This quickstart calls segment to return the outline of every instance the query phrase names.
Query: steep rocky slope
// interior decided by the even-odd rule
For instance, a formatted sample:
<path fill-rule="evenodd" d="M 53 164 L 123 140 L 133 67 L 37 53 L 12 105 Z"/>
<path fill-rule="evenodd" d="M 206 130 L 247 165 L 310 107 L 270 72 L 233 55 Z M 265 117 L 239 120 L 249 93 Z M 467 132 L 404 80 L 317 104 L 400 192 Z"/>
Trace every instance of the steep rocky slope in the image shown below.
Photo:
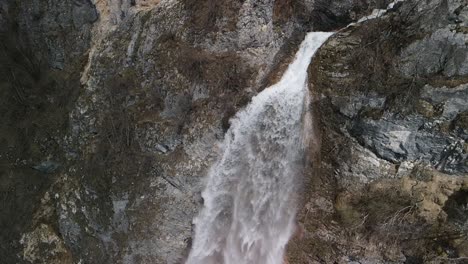
<path fill-rule="evenodd" d="M 467 26 L 468 8 L 465 1 L 449 1 L 408 1 L 398 4 L 382 18 L 367 21 L 341 30 L 322 48 L 310 70 L 310 86 L 315 98 L 316 117 L 320 120 L 321 144 L 320 156 L 312 166 L 311 191 L 307 191 L 309 197 L 300 216 L 302 238 L 291 244 L 291 263 L 322 262 L 395 263 L 465 263 L 468 252 L 467 235 L 468 154 L 466 117 L 468 108 L 468 43 Z"/>
<path fill-rule="evenodd" d="M 247 0 L 243 1 L 138 0 L 118 1 L 9 1 L 1 3 L 0 28 L 5 41 L 1 48 L 1 67 L 0 184 L 2 201 L 0 257 L 7 263 L 181 263 L 190 249 L 193 219 L 202 205 L 200 193 L 207 168 L 218 154 L 217 147 L 229 125 L 229 118 L 249 101 L 251 97 L 279 78 L 307 31 L 340 29 L 376 8 L 384 8 L 389 1 L 342 0 L 338 1 Z M 304 208 L 299 216 L 300 228 L 289 249 L 289 263 L 299 263 L 359 261 L 363 263 L 440 261 L 450 258 L 466 257 L 466 215 L 467 134 L 467 6 L 461 1 L 431 0 L 400 3 L 384 17 L 367 21 L 339 31 L 322 49 L 310 70 L 310 87 L 315 97 L 313 107 L 321 140 L 310 149 L 314 154 L 307 186 L 304 190 Z"/>
<path fill-rule="evenodd" d="M 92 24 L 98 17 L 93 5 L 85 1 L 1 1 L 0 6 L 0 176 L 1 213 L 0 218 L 0 258 L 2 263 L 28 263 L 38 258 L 44 263 L 51 262 L 43 255 L 52 254 L 59 258 L 71 259 L 58 232 L 57 217 L 52 206 L 46 210 L 39 209 L 39 205 L 53 198 L 54 193 L 47 192 L 57 178 L 59 167 L 65 168 L 65 159 L 62 142 L 68 126 L 68 114 L 74 107 L 74 103 L 80 92 L 80 72 L 84 67 L 86 59 L 85 54 L 89 48 Z M 52 245 L 38 250 L 21 243 L 22 234 L 30 232 L 35 229 L 39 230 L 25 238 L 39 245 Z"/>

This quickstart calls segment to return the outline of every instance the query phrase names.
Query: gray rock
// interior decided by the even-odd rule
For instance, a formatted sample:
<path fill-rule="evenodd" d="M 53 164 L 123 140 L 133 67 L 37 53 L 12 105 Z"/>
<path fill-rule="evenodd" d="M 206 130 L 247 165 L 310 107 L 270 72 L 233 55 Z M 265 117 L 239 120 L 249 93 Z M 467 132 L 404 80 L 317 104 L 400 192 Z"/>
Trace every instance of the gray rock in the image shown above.
<path fill-rule="evenodd" d="M 356 125 L 352 129 L 352 134 L 356 137 L 361 140 L 366 147 L 372 149 L 380 157 L 391 162 L 414 161 L 418 160 L 420 161 L 431 162 L 436 159 L 442 152 L 449 140 L 442 135 L 436 135 L 423 131 L 419 129 L 422 125 L 424 121 L 419 118 L 409 118 L 406 120 L 364 120 Z"/>
<path fill-rule="evenodd" d="M 421 95 L 422 98 L 429 100 L 434 104 L 443 104 L 443 110 L 442 117 L 448 120 L 452 120 L 460 113 L 468 110 L 468 84 L 464 84 L 457 87 L 451 88 L 443 87 L 437 88 L 427 85 L 423 88 Z"/>
<path fill-rule="evenodd" d="M 448 77 L 463 75 L 468 74 L 468 59 L 466 58 L 468 51 L 466 44 L 468 41 L 468 35 L 455 32 L 447 28 L 437 30 L 422 40 L 414 42 L 404 50 L 401 55 L 401 70 L 404 75 L 408 77 L 417 76 L 427 76 L 441 72 Z"/>
<path fill-rule="evenodd" d="M 362 109 L 366 107 L 376 109 L 382 109 L 386 99 L 375 94 L 359 94 L 353 97 L 339 96 L 333 96 L 331 99 L 332 104 L 338 107 L 340 112 L 344 115 L 350 118 L 356 117 Z"/>
<path fill-rule="evenodd" d="M 80 28 L 85 24 L 91 24 L 97 20 L 98 19 L 98 15 L 94 5 L 89 1 L 91 0 L 77 0 L 79 1 L 74 1 L 73 6 L 72 14 L 73 18 L 73 22 L 75 27 Z"/>
<path fill-rule="evenodd" d="M 60 164 L 56 162 L 52 161 L 45 161 L 37 165 L 33 166 L 34 169 L 47 174 L 54 173 L 60 166 Z"/>

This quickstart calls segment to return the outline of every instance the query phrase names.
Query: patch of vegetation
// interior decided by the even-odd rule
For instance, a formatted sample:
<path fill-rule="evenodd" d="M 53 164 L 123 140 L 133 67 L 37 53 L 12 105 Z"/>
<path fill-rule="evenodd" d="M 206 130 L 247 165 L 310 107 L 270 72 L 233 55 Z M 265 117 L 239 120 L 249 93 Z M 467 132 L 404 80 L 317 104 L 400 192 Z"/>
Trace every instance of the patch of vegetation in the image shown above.
<path fill-rule="evenodd" d="M 69 72 L 52 70 L 47 63 L 48 51 L 41 48 L 43 39 L 34 41 L 18 19 L 21 7 L 19 1 L 8 1 L 8 12 L 3 14 L 6 22 L 0 33 L 0 97 L 0 193 L 2 215 L 0 217 L 0 257 L 4 263 L 21 263 L 18 259 L 21 247 L 19 243 L 21 234 L 29 231 L 34 228 L 34 222 L 33 215 L 41 204 L 41 198 L 55 180 L 58 174 L 54 172 L 46 173 L 32 169 L 43 161 L 52 160 L 58 163 L 64 163 L 62 147 L 59 140 L 68 128 L 68 113 L 78 95 L 79 87 L 78 74 L 75 78 L 68 76 Z M 39 24 L 44 15 L 42 11 L 34 15 L 33 21 Z M 56 229 L 57 223 L 47 223 Z M 46 217 L 40 221 L 52 221 Z"/>
<path fill-rule="evenodd" d="M 20 250 L 19 240 L 21 232 L 27 231 L 30 227 L 32 216 L 37 207 L 44 192 L 52 182 L 49 177 L 32 169 L 32 162 L 37 162 L 46 158 L 46 154 L 58 149 L 57 145 L 53 138 L 51 128 L 59 128 L 62 123 L 60 114 L 52 112 L 48 116 L 48 110 L 51 106 L 46 95 L 54 91 L 55 84 L 44 69 L 42 61 L 34 54 L 25 40 L 20 38 L 17 30 L 17 26 L 13 25 L 9 31 L 0 33 L 1 40 L 0 47 L 0 110 L 1 114 L 0 119 L 0 195 L 2 215 L 0 217 L 0 257 L 6 263 L 18 263 L 14 253 Z"/>
<path fill-rule="evenodd" d="M 183 0 L 182 3 L 184 4 L 185 8 L 189 14 L 190 18 L 187 22 L 187 28 L 193 28 L 198 31 L 207 32 L 213 32 L 221 29 L 218 27 L 220 26 L 229 31 L 234 31 L 237 26 L 238 13 L 244 1 L 244 0 L 237 1 L 227 0 L 220 0 L 216 1 L 208 0 Z"/>

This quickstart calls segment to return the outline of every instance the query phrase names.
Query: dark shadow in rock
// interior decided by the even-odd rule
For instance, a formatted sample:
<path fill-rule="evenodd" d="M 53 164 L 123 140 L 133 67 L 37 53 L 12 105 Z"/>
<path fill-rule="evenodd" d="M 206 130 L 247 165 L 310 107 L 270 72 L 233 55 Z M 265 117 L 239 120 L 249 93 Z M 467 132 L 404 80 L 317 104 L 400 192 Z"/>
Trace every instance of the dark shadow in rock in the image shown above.
<path fill-rule="evenodd" d="M 462 226 L 468 223 L 468 190 L 459 190 L 451 195 L 444 205 L 443 209 L 447 214 L 447 219 L 452 222 L 458 225 Z"/>

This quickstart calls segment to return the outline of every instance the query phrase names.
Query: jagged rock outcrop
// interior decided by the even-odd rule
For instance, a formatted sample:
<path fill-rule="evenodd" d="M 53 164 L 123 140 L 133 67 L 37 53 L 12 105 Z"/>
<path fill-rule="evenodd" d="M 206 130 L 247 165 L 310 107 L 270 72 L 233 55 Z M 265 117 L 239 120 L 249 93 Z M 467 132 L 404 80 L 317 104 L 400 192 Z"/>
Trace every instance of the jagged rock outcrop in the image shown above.
<path fill-rule="evenodd" d="M 383 17 L 357 24 L 341 30 L 323 46 L 310 70 L 310 86 L 315 98 L 316 116 L 320 119 L 321 143 L 320 159 L 313 164 L 309 195 L 299 219 L 301 223 L 301 236 L 290 244 L 290 262 L 295 263 L 333 262 L 372 263 L 463 263 L 467 256 L 467 233 L 466 210 L 468 175 L 468 150 L 465 118 L 468 102 L 468 76 L 466 72 L 467 41 L 466 22 L 468 7 L 464 1 L 406 1 L 398 4 Z"/>
<path fill-rule="evenodd" d="M 0 154 L 0 188 L 3 201 L 0 236 L 0 258 L 7 263 L 181 263 L 190 248 L 193 218 L 202 204 L 200 195 L 206 170 L 217 155 L 217 147 L 229 125 L 229 118 L 261 90 L 279 78 L 307 31 L 339 29 L 377 8 L 385 8 L 389 1 L 359 0 L 322 1 L 258 0 L 234 1 L 185 0 L 67 1 L 8 1 L 1 2 L 0 29 L 10 39 L 2 45 L 0 76 L 1 97 Z M 465 256 L 463 242 L 450 238 L 429 242 L 417 236 L 427 231 L 428 237 L 460 231 L 466 220 L 460 212 L 466 193 L 467 90 L 466 40 L 467 6 L 461 1 L 431 0 L 400 3 L 384 17 L 358 24 L 342 30 L 323 47 L 309 73 L 322 137 L 320 156 L 313 160 L 309 185 L 304 190 L 304 209 L 298 217 L 302 227 L 289 249 L 289 263 L 361 261 L 368 262 L 435 260 Z"/>

